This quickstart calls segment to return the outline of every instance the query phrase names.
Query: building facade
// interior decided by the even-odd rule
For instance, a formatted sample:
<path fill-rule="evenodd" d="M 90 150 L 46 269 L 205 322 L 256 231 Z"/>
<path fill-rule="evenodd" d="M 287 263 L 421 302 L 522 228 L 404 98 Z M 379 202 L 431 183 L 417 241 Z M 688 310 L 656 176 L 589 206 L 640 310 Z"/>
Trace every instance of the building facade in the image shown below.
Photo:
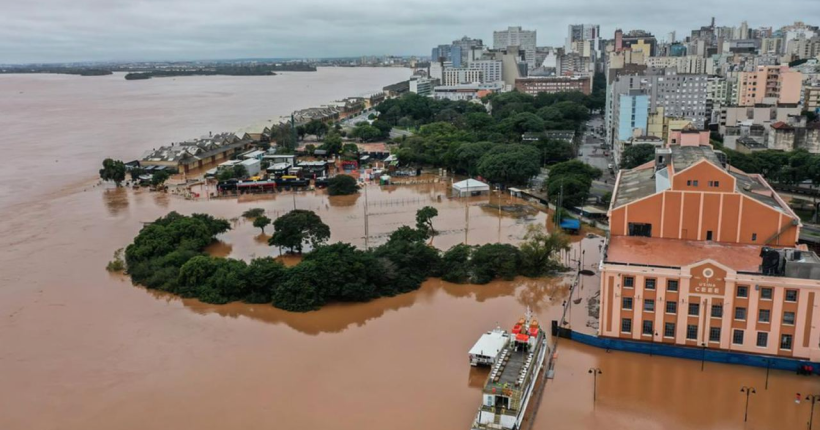
<path fill-rule="evenodd" d="M 479 83 L 483 82 L 483 74 L 480 69 L 462 68 L 449 68 L 444 70 L 443 77 L 443 85 L 454 85 L 475 83 Z"/>
<path fill-rule="evenodd" d="M 528 76 L 530 77 L 520 78 L 515 80 L 515 87 L 517 91 L 535 96 L 539 93 L 553 93 L 574 91 L 578 91 L 588 95 L 591 93 L 591 76 Z"/>
<path fill-rule="evenodd" d="M 740 72 L 737 79 L 738 93 L 737 105 L 744 106 L 753 106 L 757 104 L 796 104 L 800 102 L 802 86 L 802 76 L 800 72 L 790 70 L 786 64 L 778 66 L 758 66 L 754 72 Z"/>
<path fill-rule="evenodd" d="M 468 67 L 471 70 L 479 70 L 481 73 L 481 83 L 499 82 L 503 81 L 503 61 L 499 60 L 475 60 L 469 62 Z"/>
<path fill-rule="evenodd" d="M 637 341 L 816 361 L 820 360 L 820 271 L 820 257 L 796 244 L 801 226 L 799 218 L 760 175 L 747 174 L 725 164 L 724 157 L 709 146 L 682 139 L 684 143 L 657 150 L 655 160 L 637 168 L 619 172 L 609 212 L 611 231 L 601 266 L 601 302 L 599 336 Z"/>
<path fill-rule="evenodd" d="M 536 68 L 535 58 L 536 54 L 536 30 L 522 30 L 522 27 L 510 27 L 506 30 L 500 31 L 494 31 L 493 46 L 494 49 L 506 49 L 511 46 L 516 46 L 523 50 L 528 67 L 531 71 Z"/>

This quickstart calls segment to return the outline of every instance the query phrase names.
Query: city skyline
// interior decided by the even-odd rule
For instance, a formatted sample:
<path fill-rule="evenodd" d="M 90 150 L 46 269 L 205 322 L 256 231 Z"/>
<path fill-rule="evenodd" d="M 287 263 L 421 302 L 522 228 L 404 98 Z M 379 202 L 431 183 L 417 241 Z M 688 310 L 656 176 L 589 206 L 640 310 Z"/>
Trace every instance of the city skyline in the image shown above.
<path fill-rule="evenodd" d="M 537 46 L 564 46 L 568 24 L 600 24 L 603 38 L 611 38 L 615 28 L 647 30 L 663 41 L 672 30 L 682 39 L 692 29 L 709 24 L 713 15 L 718 26 L 737 26 L 745 20 L 751 29 L 763 26 L 777 28 L 799 20 L 809 23 L 820 21 L 820 14 L 809 0 L 782 1 L 774 11 L 761 1 L 712 3 L 707 1 L 651 3 L 642 0 L 622 1 L 614 11 L 610 3 L 597 0 L 570 4 L 546 0 L 522 6 L 503 6 L 482 9 L 462 0 L 451 1 L 444 5 L 426 0 L 393 4 L 370 1 L 352 3 L 311 0 L 294 4 L 268 4 L 249 1 L 236 2 L 214 1 L 202 3 L 183 0 L 138 2 L 86 0 L 75 1 L 73 10 L 63 10 L 56 0 L 39 0 L 35 2 L 8 3 L 0 20 L 0 64 L 75 62 L 203 60 L 247 58 L 330 58 L 381 55 L 429 55 L 430 47 L 468 35 L 491 44 L 493 32 L 517 26 L 538 32 Z M 688 13 L 695 10 L 708 11 L 701 14 Z M 663 17 L 675 17 L 674 22 Z"/>

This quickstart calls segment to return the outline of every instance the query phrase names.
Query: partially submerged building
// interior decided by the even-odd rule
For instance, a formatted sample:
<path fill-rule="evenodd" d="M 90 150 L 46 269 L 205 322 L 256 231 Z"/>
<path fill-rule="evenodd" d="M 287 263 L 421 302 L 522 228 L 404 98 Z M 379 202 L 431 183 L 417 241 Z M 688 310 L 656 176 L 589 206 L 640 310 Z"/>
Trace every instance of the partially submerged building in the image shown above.
<path fill-rule="evenodd" d="M 646 352 L 642 344 L 652 343 L 657 354 L 693 357 L 697 353 L 714 360 L 760 365 L 761 361 L 743 357 L 750 355 L 770 355 L 772 367 L 797 368 L 798 362 L 789 359 L 820 361 L 820 266 L 820 258 L 797 243 L 801 225 L 799 218 L 760 175 L 745 173 L 728 165 L 724 155 L 707 144 L 691 144 L 685 139 L 677 144 L 656 150 L 655 160 L 630 170 L 622 170 L 618 176 L 609 212 L 610 236 L 600 268 L 601 278 L 599 342 L 600 346 Z"/>
<path fill-rule="evenodd" d="M 233 133 L 222 133 L 188 141 L 173 144 L 148 151 L 141 157 L 140 162 L 141 166 L 164 166 L 174 168 L 184 173 L 233 158 L 234 155 L 244 152 L 253 146 L 253 141 L 242 138 Z"/>

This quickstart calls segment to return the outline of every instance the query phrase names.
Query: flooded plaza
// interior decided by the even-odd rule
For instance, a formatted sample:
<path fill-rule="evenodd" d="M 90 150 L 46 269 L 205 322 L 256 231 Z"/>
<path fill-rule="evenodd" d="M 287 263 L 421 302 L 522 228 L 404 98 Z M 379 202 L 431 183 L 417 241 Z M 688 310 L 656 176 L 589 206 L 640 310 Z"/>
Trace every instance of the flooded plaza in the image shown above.
<path fill-rule="evenodd" d="M 114 251 L 130 243 L 143 225 L 174 210 L 184 214 L 202 212 L 233 220 L 233 228 L 208 250 L 213 255 L 246 259 L 278 253 L 242 215 L 245 210 L 262 206 L 271 217 L 294 208 L 292 193 L 192 201 L 161 193 L 95 184 L 94 173 L 110 142 L 64 123 L 68 136 L 84 135 L 92 165 L 79 174 L 61 160 L 48 177 L 64 175 L 64 180 L 5 193 L 0 212 L 0 429 L 107 429 L 187 428 L 430 429 L 467 429 L 475 416 L 487 370 L 470 368 L 467 353 L 480 334 L 499 325 L 508 329 L 528 305 L 544 323 L 560 318 L 569 285 L 567 278 L 501 280 L 485 285 L 455 285 L 431 278 L 418 291 L 358 304 L 332 304 L 312 313 L 289 313 L 267 305 L 211 305 L 133 286 L 127 277 L 104 270 Z M 541 430 L 580 429 L 805 429 L 810 405 L 794 403 L 795 393 L 820 392 L 818 380 L 772 370 L 766 390 L 766 369 L 706 363 L 702 372 L 701 362 L 596 349 L 561 339 L 554 379 L 547 384 L 533 428 Z M 370 247 L 383 243 L 389 231 L 414 222 L 415 210 L 428 204 L 439 209 L 433 244 L 444 250 L 457 243 L 520 242 L 529 224 L 548 224 L 547 214 L 540 210 L 498 211 L 498 204 L 527 206 L 527 202 L 495 195 L 461 200 L 446 198 L 448 183 L 446 178 L 438 183 L 383 187 L 370 185 L 365 194 L 330 198 L 322 191 L 297 193 L 296 208 L 314 210 L 332 230 L 331 239 L 365 247 L 364 215 L 367 208 Z M 575 237 L 570 259 L 583 255 L 585 268 L 595 269 L 600 237 Z M 5 163 L 22 163 L 29 154 L 4 141 Z M 744 385 L 757 388 L 750 400 L 749 421 L 744 426 Z M 593 405 L 592 367 L 602 369 Z M 583 289 L 596 288 L 597 276 L 584 276 Z M 21 125 L 0 119 L 0 124 L 22 135 Z M 36 141 L 55 147 L 67 137 Z M 135 157 L 152 142 L 127 150 Z M 586 312 L 582 302 L 572 312 Z"/>

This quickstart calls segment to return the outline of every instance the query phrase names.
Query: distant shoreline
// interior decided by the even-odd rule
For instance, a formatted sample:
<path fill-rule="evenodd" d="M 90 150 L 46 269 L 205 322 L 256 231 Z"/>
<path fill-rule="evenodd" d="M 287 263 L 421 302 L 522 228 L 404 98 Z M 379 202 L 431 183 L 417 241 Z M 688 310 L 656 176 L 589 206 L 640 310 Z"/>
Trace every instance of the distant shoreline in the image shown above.
<path fill-rule="evenodd" d="M 158 77 L 215 76 L 274 76 L 279 72 L 317 72 L 317 66 L 306 63 L 296 63 L 292 64 L 240 65 L 228 65 L 168 68 L 132 68 L 114 67 L 110 68 L 84 67 L 16 67 L 0 69 L 0 74 L 62 74 L 84 76 L 104 76 L 111 75 L 116 72 L 125 72 L 125 80 L 143 80 Z"/>

